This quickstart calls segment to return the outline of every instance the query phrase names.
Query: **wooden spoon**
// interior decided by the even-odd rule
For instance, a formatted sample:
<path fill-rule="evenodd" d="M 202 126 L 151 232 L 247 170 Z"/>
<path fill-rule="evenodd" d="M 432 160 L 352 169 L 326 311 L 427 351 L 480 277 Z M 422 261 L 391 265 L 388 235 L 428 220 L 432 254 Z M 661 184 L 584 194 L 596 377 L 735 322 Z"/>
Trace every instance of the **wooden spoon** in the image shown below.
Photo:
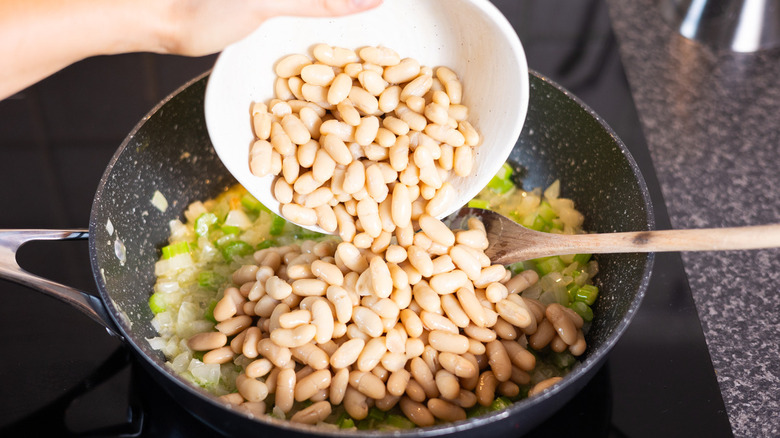
<path fill-rule="evenodd" d="M 485 252 L 493 263 L 506 264 L 547 256 L 586 253 L 622 253 L 645 252 L 694 251 L 737 250 L 780 247 L 780 224 L 744 227 L 630 232 L 568 235 L 547 233 L 531 230 L 506 217 L 492 211 L 472 208 L 463 208 L 456 214 L 456 218 L 479 217 L 486 228 L 489 245 Z"/>

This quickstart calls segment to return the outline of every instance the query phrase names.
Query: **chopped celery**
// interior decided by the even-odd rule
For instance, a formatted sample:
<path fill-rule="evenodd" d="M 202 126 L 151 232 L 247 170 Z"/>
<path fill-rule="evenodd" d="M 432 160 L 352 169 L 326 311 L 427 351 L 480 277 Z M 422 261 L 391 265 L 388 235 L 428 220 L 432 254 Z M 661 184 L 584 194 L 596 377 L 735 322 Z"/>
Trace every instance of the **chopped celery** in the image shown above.
<path fill-rule="evenodd" d="M 270 235 L 276 236 L 280 235 L 283 231 L 286 224 L 287 223 L 285 219 L 277 215 L 273 215 L 271 226 L 269 232 Z"/>
<path fill-rule="evenodd" d="M 358 421 L 357 425 L 356 426 L 358 430 L 372 430 L 376 428 L 376 420 L 372 418 L 368 417 L 367 417 L 362 420 Z"/>
<path fill-rule="evenodd" d="M 222 247 L 221 250 L 223 256 L 226 261 L 230 261 L 237 257 L 244 256 L 254 252 L 254 248 L 249 244 L 240 240 L 236 240 L 229 243 Z"/>
<path fill-rule="evenodd" d="M 485 200 L 474 198 L 468 202 L 468 207 L 473 208 L 485 209 L 489 209 L 489 202 Z"/>
<path fill-rule="evenodd" d="M 540 274 L 544 275 L 548 274 L 552 272 L 564 270 L 565 266 L 561 260 L 560 257 L 554 256 L 537 261 L 537 268 Z"/>
<path fill-rule="evenodd" d="M 313 231 L 297 226 L 296 226 L 294 234 L 294 238 L 301 240 L 311 240 L 318 239 L 324 237 L 324 234 Z"/>
<path fill-rule="evenodd" d="M 213 271 L 203 271 L 198 274 L 198 282 L 199 286 L 209 289 L 216 290 L 226 281 L 225 277 Z"/>
<path fill-rule="evenodd" d="M 512 401 L 505 397 L 497 397 L 491 404 L 489 408 L 490 411 L 495 411 L 502 410 L 512 405 Z"/>
<path fill-rule="evenodd" d="M 524 262 L 517 262 L 508 266 L 509 270 L 511 271 L 513 276 L 525 270 Z"/>
<path fill-rule="evenodd" d="M 538 209 L 538 213 L 541 218 L 548 222 L 552 222 L 553 219 L 557 217 L 557 215 L 550 205 L 547 201 L 542 201 Z"/>
<path fill-rule="evenodd" d="M 564 263 L 568 265 L 572 264 L 574 261 L 575 254 L 569 254 L 565 255 L 561 255 L 559 256 Z"/>
<path fill-rule="evenodd" d="M 194 227 L 196 233 L 200 236 L 207 236 L 212 225 L 216 224 L 218 220 L 217 216 L 213 213 L 203 213 L 196 219 Z"/>
<path fill-rule="evenodd" d="M 241 233 L 241 229 L 239 227 L 235 226 L 227 225 L 222 225 L 221 229 L 225 235 L 239 234 Z"/>
<path fill-rule="evenodd" d="M 581 301 L 575 301 L 568 306 L 569 307 L 582 317 L 584 321 L 588 322 L 593 319 L 593 312 L 590 306 L 585 303 Z"/>
<path fill-rule="evenodd" d="M 156 314 L 160 313 L 166 310 L 167 305 L 164 295 L 160 293 L 153 293 L 149 299 L 149 306 L 152 312 Z"/>
<path fill-rule="evenodd" d="M 573 260 L 578 262 L 580 266 L 583 266 L 587 264 L 590 259 L 592 255 L 590 254 L 579 254 L 575 255 Z"/>
<path fill-rule="evenodd" d="M 340 428 L 346 429 L 347 428 L 354 428 L 355 426 L 354 420 L 350 417 L 348 413 L 344 412 L 343 412 L 336 421 L 336 425 Z"/>
<path fill-rule="evenodd" d="M 190 252 L 190 247 L 188 243 L 183 241 L 172 244 L 166 246 L 162 248 L 162 259 L 169 259 L 173 257 L 181 254 L 185 254 Z"/>
<path fill-rule="evenodd" d="M 259 249 L 264 249 L 276 246 L 278 246 L 278 242 L 274 239 L 269 239 L 263 241 L 257 245 L 256 249 L 261 250 Z"/>
<path fill-rule="evenodd" d="M 340 418 L 339 419 L 337 424 L 339 428 L 346 429 L 354 428 L 355 426 L 354 420 L 348 416 L 345 415 Z"/>
<path fill-rule="evenodd" d="M 217 322 L 213 315 L 213 312 L 217 302 L 216 300 L 212 300 L 209 304 L 205 311 L 204 315 L 204 319 L 216 324 Z"/>
<path fill-rule="evenodd" d="M 249 193 L 245 193 L 240 200 L 241 204 L 246 210 L 258 213 L 262 211 L 269 212 L 271 211 L 257 200 L 254 196 Z"/>
<path fill-rule="evenodd" d="M 572 302 L 576 300 L 577 293 L 579 289 L 579 287 L 574 281 L 566 286 L 567 292 L 569 296 L 569 302 Z"/>
<path fill-rule="evenodd" d="M 597 298 L 599 290 L 597 286 L 585 284 L 579 288 L 575 295 L 575 301 L 579 301 L 583 302 L 588 305 L 593 305 Z"/>
<path fill-rule="evenodd" d="M 514 188 L 514 184 L 511 180 L 511 178 L 513 171 L 511 167 L 508 163 L 504 163 L 497 173 L 490 181 L 487 186 L 489 189 L 495 193 L 502 194 L 506 193 Z"/>
<path fill-rule="evenodd" d="M 538 213 L 533 224 L 533 228 L 539 231 L 547 232 L 553 227 L 552 221 L 548 220 Z"/>
<path fill-rule="evenodd" d="M 563 369 L 568 368 L 573 365 L 576 361 L 575 357 L 568 351 L 566 351 L 559 353 L 552 353 L 552 361 L 558 368 Z"/>
<path fill-rule="evenodd" d="M 368 418 L 371 418 L 379 422 L 381 422 L 385 420 L 385 418 L 386 414 L 382 411 L 377 408 L 373 407 L 369 410 L 368 414 Z"/>
<path fill-rule="evenodd" d="M 546 220 L 538 214 L 533 214 L 525 217 L 521 223 L 524 227 L 537 231 L 548 231 L 551 227 L 552 223 Z"/>
<path fill-rule="evenodd" d="M 487 185 L 489 189 L 495 193 L 502 194 L 509 192 L 513 188 L 515 187 L 514 183 L 510 180 L 506 179 L 497 179 L 495 176 Z"/>
<path fill-rule="evenodd" d="M 467 418 L 471 418 L 480 416 L 489 412 L 490 412 L 490 408 L 488 406 L 478 405 L 468 410 L 467 414 Z"/>
<path fill-rule="evenodd" d="M 405 417 L 400 415 L 394 414 L 388 414 L 385 420 L 385 424 L 393 428 L 400 429 L 413 429 L 415 426 L 415 424 Z"/>
<path fill-rule="evenodd" d="M 494 177 L 497 178 L 506 180 L 510 179 L 514 172 L 511 166 L 506 161 L 498 171 Z"/>

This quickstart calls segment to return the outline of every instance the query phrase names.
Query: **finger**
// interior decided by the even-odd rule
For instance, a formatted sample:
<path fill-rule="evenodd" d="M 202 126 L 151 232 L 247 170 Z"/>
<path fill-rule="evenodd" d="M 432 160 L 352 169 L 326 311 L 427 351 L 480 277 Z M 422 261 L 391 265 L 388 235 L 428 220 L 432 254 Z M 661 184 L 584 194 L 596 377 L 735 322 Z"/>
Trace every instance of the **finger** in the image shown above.
<path fill-rule="evenodd" d="M 307 16 L 338 16 L 352 14 L 376 7 L 384 0 L 266 0 L 264 6 L 266 12 L 269 16 L 284 15 Z"/>

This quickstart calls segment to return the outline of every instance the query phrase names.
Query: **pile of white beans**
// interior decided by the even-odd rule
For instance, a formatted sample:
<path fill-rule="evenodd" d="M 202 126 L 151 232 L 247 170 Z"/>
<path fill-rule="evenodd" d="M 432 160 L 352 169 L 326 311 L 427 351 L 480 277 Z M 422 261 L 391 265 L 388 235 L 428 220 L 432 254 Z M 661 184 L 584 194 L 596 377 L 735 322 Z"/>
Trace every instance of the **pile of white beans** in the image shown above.
<path fill-rule="evenodd" d="M 364 47 L 357 51 L 320 44 L 311 49 L 314 60 L 303 54 L 288 55 L 276 64 L 275 98 L 267 104 L 256 102 L 251 110 L 256 140 L 250 149 L 249 166 L 254 176 L 279 175 L 273 183 L 273 194 L 280 203 L 282 216 L 300 225 L 318 225 L 329 233 L 338 230 L 342 240 L 367 249 L 374 240 L 389 241 L 395 228 L 411 233 L 411 222 L 423 213 L 438 217 L 455 194 L 447 180 L 451 172 L 459 176 L 467 176 L 472 172 L 474 147 L 480 143 L 480 136 L 468 120 L 469 110 L 462 103 L 462 86 L 456 74 L 448 67 L 429 68 L 410 58 L 403 58 L 387 47 Z"/>
<path fill-rule="evenodd" d="M 225 401 L 257 417 L 270 412 L 297 422 L 316 424 L 328 419 L 333 407 L 340 404 L 355 421 L 366 417 L 372 405 L 385 412 L 396 406 L 419 427 L 466 419 L 466 409 L 478 404 L 489 406 L 497 396 L 517 397 L 521 386 L 529 384 L 537 359 L 526 347 L 582 354 L 586 347 L 581 316 L 557 303 L 547 306 L 518 294 L 539 279 L 535 271 L 524 271 L 514 277 L 503 265 L 492 265 L 483 250 L 489 245 L 482 222 L 472 217 L 464 230 L 453 230 L 429 214 L 423 212 L 415 223 L 421 230 L 407 234 L 396 228 L 396 243 L 361 249 L 351 242 L 309 241 L 256 251 L 253 264 L 242 265 L 232 276 L 232 282 L 214 308 L 215 330 L 190 337 L 188 348 L 205 352 L 202 362 L 222 364 L 232 362 L 244 368 L 236 380 L 237 392 L 221 396 Z M 554 378 L 537 383 L 529 394 L 540 392 L 560 379 Z"/>

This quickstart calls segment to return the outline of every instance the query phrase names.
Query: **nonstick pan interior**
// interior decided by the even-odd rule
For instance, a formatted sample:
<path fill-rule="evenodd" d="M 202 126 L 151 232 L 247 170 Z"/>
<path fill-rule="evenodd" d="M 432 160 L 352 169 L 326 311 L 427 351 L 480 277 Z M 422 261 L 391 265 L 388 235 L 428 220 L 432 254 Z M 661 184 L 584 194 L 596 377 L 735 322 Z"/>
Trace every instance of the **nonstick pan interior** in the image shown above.
<path fill-rule="evenodd" d="M 293 435 L 316 430 L 304 427 L 289 428 L 286 423 L 271 419 L 262 423 L 248 419 L 168 371 L 162 354 L 150 348 L 146 339 L 157 335 L 150 322 L 153 316 L 147 304 L 154 282 L 154 265 L 169 234 L 169 221 L 180 218 L 189 203 L 213 197 L 235 182 L 222 165 L 212 148 L 204 123 L 203 98 L 207 76 L 203 75 L 183 87 L 156 108 L 138 124 L 119 149 L 106 169 L 95 197 L 90 223 L 90 257 L 99 291 L 122 336 L 131 344 L 160 384 L 173 393 L 183 405 L 212 425 L 230 433 L 256 432 L 265 427 L 286 427 Z M 531 74 L 531 101 L 525 126 L 511 158 L 525 167 L 524 188 L 546 186 L 558 178 L 562 183 L 562 196 L 573 198 L 577 207 L 586 216 L 585 229 L 599 232 L 645 230 L 654 227 L 647 190 L 634 162 L 621 142 L 605 124 L 578 100 L 544 78 Z M 461 431 L 471 435 L 512 430 L 519 432 L 528 430 L 552 414 L 578 391 L 596 371 L 638 307 L 649 278 L 652 254 L 622 254 L 598 257 L 600 272 L 597 278 L 602 292 L 596 308 L 593 326 L 587 338 L 589 346 L 582 364 L 557 387 L 541 396 L 519 402 L 508 410 L 466 423 L 411 431 L 415 435 L 438 435 Z M 163 212 L 151 203 L 158 190 L 169 203 Z"/>

